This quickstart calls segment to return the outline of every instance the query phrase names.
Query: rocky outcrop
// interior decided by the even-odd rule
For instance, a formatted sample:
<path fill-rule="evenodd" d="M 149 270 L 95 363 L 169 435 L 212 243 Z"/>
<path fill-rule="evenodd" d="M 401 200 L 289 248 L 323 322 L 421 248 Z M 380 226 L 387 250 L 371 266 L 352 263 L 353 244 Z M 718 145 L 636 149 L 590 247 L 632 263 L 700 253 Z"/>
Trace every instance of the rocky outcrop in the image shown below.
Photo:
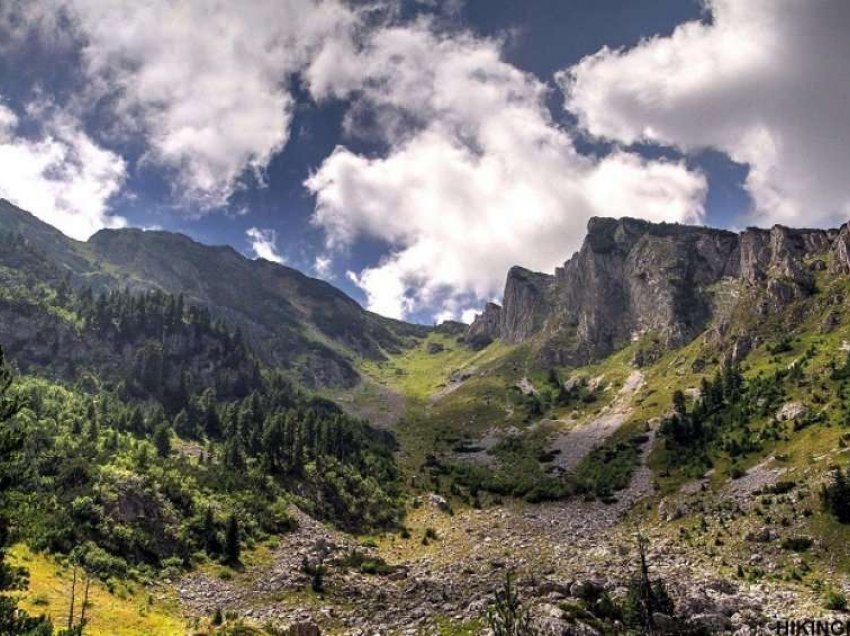
<path fill-rule="evenodd" d="M 833 273 L 846 274 L 850 273 L 850 224 L 845 223 L 840 229 L 832 245 L 831 252 L 832 257 L 830 269 Z"/>
<path fill-rule="evenodd" d="M 826 254 L 830 249 L 838 233 L 832 230 L 797 230 L 777 225 L 769 230 L 749 228 L 740 235 L 741 253 L 741 278 L 751 284 L 765 283 L 771 299 L 780 304 L 810 294 L 814 287 L 814 275 L 811 267 L 806 262 L 806 257 L 815 254 Z"/>
<path fill-rule="evenodd" d="M 555 279 L 550 275 L 533 272 L 521 267 L 516 266 L 511 268 L 508 274 L 505 289 L 503 307 L 492 302 L 486 305 L 483 312 L 476 317 L 467 333 L 467 342 L 479 341 L 485 338 L 500 338 L 509 342 L 519 342 L 531 336 L 542 328 L 552 302 L 551 289 Z"/>
<path fill-rule="evenodd" d="M 482 313 L 477 316 L 467 331 L 466 338 L 467 342 L 485 338 L 493 339 L 501 336 L 501 306 L 494 303 L 487 303 Z"/>
<path fill-rule="evenodd" d="M 551 287 L 555 279 L 550 275 L 533 272 L 524 268 L 515 266 L 509 270 L 505 288 L 503 305 L 500 315 L 500 337 L 509 342 L 517 342 L 522 341 L 541 329 L 545 320 L 550 302 Z"/>
<path fill-rule="evenodd" d="M 714 316 L 713 285 L 728 279 L 763 292 L 763 301 L 768 311 L 813 293 L 815 286 L 815 272 L 826 268 L 850 274 L 850 229 L 847 225 L 838 230 L 793 229 L 777 225 L 768 230 L 750 228 L 739 234 L 724 230 L 630 219 L 591 218 L 582 248 L 551 276 L 515 267 L 508 274 L 502 307 L 490 303 L 469 329 L 468 335 L 483 334 L 509 342 L 520 342 L 539 335 L 542 339 L 541 355 L 554 364 L 581 364 L 609 353 L 648 333 L 665 348 L 682 345 L 702 331 Z"/>

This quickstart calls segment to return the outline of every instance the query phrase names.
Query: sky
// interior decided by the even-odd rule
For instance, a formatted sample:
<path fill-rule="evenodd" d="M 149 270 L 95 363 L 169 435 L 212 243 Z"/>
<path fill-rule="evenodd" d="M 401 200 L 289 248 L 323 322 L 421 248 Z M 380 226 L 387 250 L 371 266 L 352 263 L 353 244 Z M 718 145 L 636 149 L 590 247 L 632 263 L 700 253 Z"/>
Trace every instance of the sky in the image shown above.
<path fill-rule="evenodd" d="M 471 318 L 484 303 L 501 297 L 506 271 L 515 264 L 550 273 L 580 246 L 590 216 L 624 216 L 740 229 L 748 225 L 836 226 L 850 215 L 850 3 L 840 0 L 253 0 L 3 0 L 0 4 L 0 195 L 81 241 L 103 228 L 136 227 L 179 231 L 208 244 L 230 244 L 248 257 L 276 261 L 329 281 L 378 314 L 425 323 Z"/>

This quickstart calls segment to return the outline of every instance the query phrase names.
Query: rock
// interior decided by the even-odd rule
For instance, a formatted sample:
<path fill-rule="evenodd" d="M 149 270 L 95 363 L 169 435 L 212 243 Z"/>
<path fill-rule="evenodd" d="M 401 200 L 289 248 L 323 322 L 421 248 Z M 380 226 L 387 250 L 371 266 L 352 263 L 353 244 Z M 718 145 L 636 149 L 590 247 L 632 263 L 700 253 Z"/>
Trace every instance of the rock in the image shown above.
<path fill-rule="evenodd" d="M 771 529 L 767 527 L 763 527 L 755 531 L 748 532 L 745 536 L 745 540 L 750 542 L 765 543 L 773 540 L 775 536 Z"/>
<path fill-rule="evenodd" d="M 302 623 L 297 623 L 290 625 L 287 631 L 288 636 L 321 636 L 321 630 L 315 623 L 309 622 L 304 622 Z"/>
<path fill-rule="evenodd" d="M 528 338 L 541 328 L 551 305 L 548 297 L 550 288 L 553 282 L 553 277 L 547 274 L 537 273 L 515 265 L 508 272 L 503 298 L 500 327 L 500 337 L 507 342 L 519 342 Z"/>
<path fill-rule="evenodd" d="M 565 598 L 570 596 L 570 587 L 571 583 L 564 583 L 548 580 L 540 583 L 537 587 L 537 594 L 541 596 L 546 596 L 551 597 L 555 596 Z"/>
<path fill-rule="evenodd" d="M 820 329 L 821 333 L 829 333 L 835 330 L 841 323 L 841 314 L 836 311 L 831 311 L 826 315 L 821 324 Z"/>
<path fill-rule="evenodd" d="M 428 342 L 426 349 L 427 353 L 432 355 L 440 353 L 446 349 L 442 343 L 434 342 Z"/>
<path fill-rule="evenodd" d="M 688 510 L 687 506 L 675 503 L 667 499 L 662 499 L 658 506 L 658 515 L 659 519 L 666 522 L 670 522 L 681 518 L 687 514 Z"/>
<path fill-rule="evenodd" d="M 693 616 L 715 612 L 717 610 L 716 603 L 704 592 L 700 590 L 691 590 L 688 595 L 682 598 L 677 605 L 677 611 L 684 616 Z"/>
<path fill-rule="evenodd" d="M 677 621 L 671 616 L 657 612 L 654 612 L 652 616 L 654 626 L 657 632 L 661 634 L 677 634 L 681 631 Z"/>
<path fill-rule="evenodd" d="M 749 353 L 753 347 L 753 342 L 752 338 L 746 335 L 740 335 L 735 338 L 729 356 L 729 363 L 736 364 L 742 361 Z"/>
<path fill-rule="evenodd" d="M 586 581 L 576 581 L 571 584 L 569 590 L 570 596 L 576 598 L 582 598 L 589 595 L 592 596 L 596 596 L 600 594 L 604 591 L 604 587 L 599 581 L 584 580 Z"/>
<path fill-rule="evenodd" d="M 706 584 L 706 589 L 708 589 L 723 594 L 730 595 L 735 594 L 738 590 L 738 586 L 733 582 L 725 578 L 715 578 Z"/>
<path fill-rule="evenodd" d="M 634 340 L 635 335 L 653 334 L 654 342 L 636 352 L 632 361 L 637 367 L 650 363 L 649 354 L 688 342 L 714 320 L 718 325 L 739 300 L 738 283 L 754 291 L 756 311 L 766 314 L 814 292 L 814 272 L 827 268 L 850 274 L 850 225 L 839 230 L 792 229 L 777 225 L 768 230 L 751 228 L 739 234 L 723 230 L 651 222 L 628 218 L 591 218 L 580 250 L 552 275 L 537 273 L 518 267 L 511 268 L 506 280 L 502 306 L 489 304 L 467 331 L 466 338 L 499 338 L 512 343 L 543 335 L 538 357 L 546 365 L 579 365 L 605 356 Z M 733 362 L 741 359 L 754 346 L 743 333 L 730 351 Z M 709 288 L 724 284 L 723 302 L 711 303 Z M 829 259 L 822 258 L 830 249 L 834 255 Z"/>
<path fill-rule="evenodd" d="M 838 235 L 833 244 L 831 250 L 834 257 L 831 262 L 831 272 L 839 274 L 846 274 L 850 273 L 850 224 L 846 223 L 840 227 Z"/>
<path fill-rule="evenodd" d="M 501 306 L 495 303 L 487 303 L 482 313 L 477 315 L 470 326 L 465 335 L 465 340 L 471 347 L 475 343 L 482 343 L 486 342 L 485 346 L 495 338 L 501 337 Z"/>
<path fill-rule="evenodd" d="M 449 512 L 451 509 L 449 504 L 447 500 L 442 496 L 435 493 L 429 493 L 427 496 L 428 503 L 432 506 L 444 512 Z"/>
<path fill-rule="evenodd" d="M 779 409 L 776 414 L 776 418 L 781 421 L 792 420 L 803 415 L 807 412 L 806 406 L 799 402 L 788 402 Z"/>
<path fill-rule="evenodd" d="M 689 625 L 698 630 L 700 629 L 712 634 L 717 634 L 725 632 L 731 629 L 732 625 L 730 618 L 720 613 L 707 613 L 692 615 L 687 621 Z"/>

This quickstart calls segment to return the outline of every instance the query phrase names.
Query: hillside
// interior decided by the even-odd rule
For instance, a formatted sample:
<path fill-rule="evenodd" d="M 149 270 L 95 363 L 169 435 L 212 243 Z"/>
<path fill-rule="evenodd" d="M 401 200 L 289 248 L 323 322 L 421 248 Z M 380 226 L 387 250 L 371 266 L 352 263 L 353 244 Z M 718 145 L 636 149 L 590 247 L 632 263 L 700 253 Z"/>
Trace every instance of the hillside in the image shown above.
<path fill-rule="evenodd" d="M 248 260 L 229 247 L 212 247 L 197 243 L 183 235 L 134 229 L 102 230 L 84 244 L 73 240 L 5 201 L 0 201 L 0 231 L 11 237 L 20 237 L 33 253 L 30 261 L 40 261 L 38 274 L 55 283 L 67 277 L 73 287 L 89 287 L 96 293 L 107 290 L 156 291 L 183 296 L 186 303 L 207 307 L 213 315 L 242 330 L 260 356 L 269 364 L 291 368 L 299 382 L 311 387 L 352 386 L 359 380 L 351 362 L 359 358 L 379 359 L 406 346 L 411 338 L 423 335 L 427 329 L 379 317 L 362 309 L 357 303 L 332 286 L 287 267 L 265 261 Z M 0 261 L 0 265 L 15 267 L 15 263 Z"/>
<path fill-rule="evenodd" d="M 639 632 L 710 633 L 767 629 L 775 617 L 844 617 L 850 585 L 850 475 L 846 450 L 850 437 L 850 230 L 749 229 L 741 233 L 623 219 L 593 219 L 582 248 L 552 275 L 514 267 L 508 274 L 502 306 L 489 304 L 473 324 L 426 328 L 378 318 L 332 287 L 293 270 L 163 232 L 108 230 L 78 244 L 7 204 L 0 207 L 0 342 L 17 374 L 3 401 L 15 413 L 1 429 L 12 441 L 2 511 L 13 522 L 11 561 L 33 570 L 30 590 L 21 594 L 23 608 L 62 621 L 74 561 L 94 580 L 93 634 L 147 595 L 147 606 L 133 633 L 191 625 L 201 634 L 293 628 L 338 633 L 481 634 L 507 573 L 512 571 L 521 606 L 531 611 L 532 634 Z M 641 575 L 640 545 L 650 573 Z"/>
<path fill-rule="evenodd" d="M 525 592 L 575 620 L 585 611 L 601 626 L 612 618 L 596 602 L 577 595 L 568 582 L 589 580 L 616 596 L 633 574 L 637 527 L 655 547 L 650 557 L 669 580 L 683 616 L 693 615 L 691 630 L 765 626 L 770 615 L 826 616 L 841 610 L 847 590 L 850 528 L 841 522 L 835 503 L 825 504 L 822 489 L 842 488 L 847 440 L 846 368 L 850 343 L 846 226 L 835 230 L 749 229 L 739 235 L 721 230 L 608 219 L 591 221 L 585 245 L 553 276 L 513 267 L 507 278 L 503 306 L 490 304 L 460 339 L 433 334 L 417 348 L 366 368 L 373 378 L 409 396 L 408 408 L 397 426 L 404 462 L 422 489 L 440 492 L 466 512 L 445 520 L 442 576 L 463 565 L 470 551 L 535 572 L 555 570 L 548 579 Z M 495 554 L 469 537 L 492 539 Z M 478 510 L 503 510 L 493 518 Z M 519 496 L 528 505 L 506 504 Z M 437 512 L 426 523 L 441 523 Z"/>

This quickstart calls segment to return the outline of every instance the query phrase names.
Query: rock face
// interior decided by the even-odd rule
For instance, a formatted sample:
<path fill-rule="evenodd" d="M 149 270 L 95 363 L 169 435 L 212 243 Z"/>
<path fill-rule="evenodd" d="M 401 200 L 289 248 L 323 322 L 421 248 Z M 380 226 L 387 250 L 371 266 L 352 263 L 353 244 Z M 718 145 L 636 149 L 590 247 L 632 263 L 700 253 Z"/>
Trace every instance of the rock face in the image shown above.
<path fill-rule="evenodd" d="M 500 337 L 511 342 L 518 342 L 527 338 L 542 328 L 546 317 L 549 299 L 552 289 L 553 277 L 545 274 L 533 272 L 524 268 L 515 266 L 508 273 L 505 289 L 503 305 L 500 318 Z"/>
<path fill-rule="evenodd" d="M 582 248 L 551 276 L 514 266 L 508 274 L 502 307 L 491 303 L 470 327 L 467 336 L 481 334 L 515 343 L 542 336 L 541 355 L 553 364 L 581 364 L 610 353 L 643 334 L 650 334 L 665 347 L 680 346 L 700 333 L 714 316 L 712 286 L 726 279 L 763 291 L 769 305 L 777 306 L 808 295 L 814 291 L 815 271 L 827 268 L 836 273 L 850 273 L 850 228 L 846 225 L 839 230 L 798 230 L 776 225 L 769 230 L 750 228 L 739 234 L 724 230 L 630 219 L 591 218 Z"/>
<path fill-rule="evenodd" d="M 478 315 L 467 331 L 466 337 L 467 341 L 472 341 L 477 338 L 495 338 L 501 336 L 501 306 L 494 303 L 487 303 L 482 313 Z"/>

